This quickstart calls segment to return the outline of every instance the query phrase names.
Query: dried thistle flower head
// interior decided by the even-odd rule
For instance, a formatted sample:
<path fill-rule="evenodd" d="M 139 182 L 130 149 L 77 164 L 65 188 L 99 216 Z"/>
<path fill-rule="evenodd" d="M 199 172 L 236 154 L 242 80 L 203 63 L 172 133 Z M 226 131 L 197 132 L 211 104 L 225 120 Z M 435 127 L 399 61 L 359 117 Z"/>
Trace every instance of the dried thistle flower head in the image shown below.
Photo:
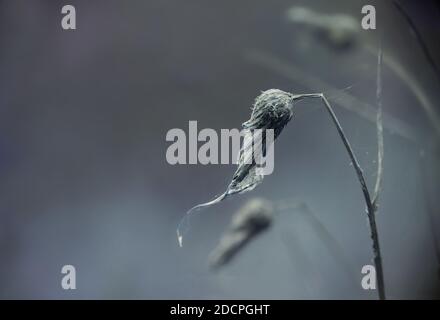
<path fill-rule="evenodd" d="M 220 267 L 226 264 L 251 240 L 269 227 L 273 219 L 274 211 L 272 204 L 268 201 L 259 198 L 255 198 L 246 203 L 233 217 L 230 225 L 228 229 L 223 235 L 218 245 L 213 251 L 210 256 L 209 263 L 211 267 L 216 268 Z"/>
<path fill-rule="evenodd" d="M 293 99 L 296 97 L 290 93 L 277 89 L 268 89 L 270 90 L 263 91 L 255 100 L 252 111 L 251 118 L 243 124 L 243 128 L 248 129 L 273 129 L 275 132 L 275 138 L 279 135 L 284 127 L 291 120 L 293 113 L 292 114 Z"/>
<path fill-rule="evenodd" d="M 301 98 L 303 96 L 293 94 L 277 89 L 269 89 L 261 93 L 255 100 L 250 119 L 243 123 L 243 128 L 246 130 L 241 148 L 239 153 L 238 166 L 226 191 L 220 196 L 209 202 L 200 204 L 189 210 L 178 226 L 177 233 L 179 244 L 182 247 L 183 239 L 183 234 L 189 229 L 189 216 L 196 210 L 213 205 L 220 202 L 230 195 L 241 193 L 253 190 L 257 185 L 261 183 L 264 177 L 257 169 L 257 160 L 266 155 L 266 149 L 270 146 L 271 142 L 266 141 L 266 137 L 265 130 L 273 130 L 273 141 L 277 138 L 283 129 L 291 119 L 293 115 L 292 109 L 294 100 Z M 260 135 L 258 139 L 254 133 L 257 130 Z M 261 144 L 260 148 L 255 146 L 256 143 Z"/>
<path fill-rule="evenodd" d="M 292 109 L 295 96 L 290 93 L 277 89 L 269 89 L 261 93 L 255 100 L 252 111 L 251 118 L 242 125 L 244 129 L 248 130 L 245 135 L 242 147 L 239 154 L 238 167 L 226 192 L 227 195 L 249 191 L 254 189 L 258 184 L 262 182 L 264 176 L 258 173 L 256 169 L 256 160 L 266 155 L 266 150 L 269 146 L 263 131 L 260 141 L 257 142 L 256 135 L 252 135 L 254 130 L 274 130 L 274 139 L 275 141 L 283 129 L 291 119 L 293 115 Z M 255 143 L 261 143 L 262 148 L 255 148 Z M 262 154 L 257 154 L 260 150 Z"/>

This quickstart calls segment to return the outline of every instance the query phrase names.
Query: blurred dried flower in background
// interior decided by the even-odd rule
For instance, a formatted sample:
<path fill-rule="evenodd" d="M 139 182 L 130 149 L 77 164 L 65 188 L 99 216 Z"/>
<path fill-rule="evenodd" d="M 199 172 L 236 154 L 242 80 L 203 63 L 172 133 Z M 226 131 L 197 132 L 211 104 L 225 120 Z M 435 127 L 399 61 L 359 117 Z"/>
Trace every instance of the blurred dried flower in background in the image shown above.
<path fill-rule="evenodd" d="M 287 11 L 287 17 L 288 21 L 294 23 L 302 25 L 310 29 L 334 47 L 340 48 L 348 46 L 354 42 L 360 30 L 358 21 L 349 15 L 343 14 L 337 14 L 331 15 L 318 13 L 307 8 L 294 6 Z"/>
<path fill-rule="evenodd" d="M 274 208 L 270 202 L 260 198 L 256 198 L 247 202 L 233 217 L 230 225 L 223 235 L 217 247 L 212 252 L 209 259 L 209 263 L 212 268 L 218 268 L 224 266 L 248 243 L 256 236 L 267 229 L 271 225 L 274 214 Z"/>

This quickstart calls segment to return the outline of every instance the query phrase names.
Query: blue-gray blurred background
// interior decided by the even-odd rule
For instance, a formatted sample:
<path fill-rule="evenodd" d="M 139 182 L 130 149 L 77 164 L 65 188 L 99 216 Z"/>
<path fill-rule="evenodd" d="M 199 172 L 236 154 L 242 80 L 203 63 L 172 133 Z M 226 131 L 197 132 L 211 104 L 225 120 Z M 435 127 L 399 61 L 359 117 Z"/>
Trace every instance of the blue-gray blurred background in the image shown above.
<path fill-rule="evenodd" d="M 62 1 L 1 0 L 0 5 L 0 298 L 187 299 L 191 298 L 376 299 L 378 293 L 361 289 L 361 266 L 372 263 L 371 245 L 362 194 L 346 153 L 329 118 L 318 101 L 301 102 L 295 110 L 295 116 L 275 144 L 275 172 L 251 193 L 241 195 L 208 209 L 194 219 L 183 248 L 177 247 L 176 226 L 187 209 L 224 191 L 235 169 L 234 165 L 169 165 L 165 159 L 167 130 L 175 128 L 187 129 L 189 120 L 197 120 L 200 128 L 238 128 L 249 118 L 252 101 L 263 89 L 276 88 L 299 93 L 326 92 L 359 158 L 371 189 L 376 177 L 376 61 L 380 41 L 384 52 L 383 77 L 383 106 L 385 114 L 385 171 L 377 221 L 382 249 L 387 296 L 392 299 L 439 298 L 440 268 L 435 242 L 439 229 L 439 135 L 438 124 L 440 83 L 409 26 L 391 1 L 186 0 Z M 294 211 L 278 215 L 270 229 L 252 242 L 228 265 L 217 272 L 210 271 L 206 260 L 237 209 L 256 195 L 276 202 L 296 199 L 304 202 L 338 242 L 350 265 L 351 274 L 331 255 L 321 237 L 302 215 Z M 310 26 L 293 23 L 286 14 L 296 5 L 324 15 L 345 14 L 358 21 L 359 30 L 341 47 Z M 439 63 L 440 7 L 435 1 L 403 1 L 435 61 Z M 77 31 L 64 31 L 61 27 L 61 7 L 67 3 L 76 6 Z M 376 6 L 377 30 L 360 30 L 361 8 L 368 3 Z M 77 290 L 61 289 L 61 268 L 68 263 L 76 267 Z"/>

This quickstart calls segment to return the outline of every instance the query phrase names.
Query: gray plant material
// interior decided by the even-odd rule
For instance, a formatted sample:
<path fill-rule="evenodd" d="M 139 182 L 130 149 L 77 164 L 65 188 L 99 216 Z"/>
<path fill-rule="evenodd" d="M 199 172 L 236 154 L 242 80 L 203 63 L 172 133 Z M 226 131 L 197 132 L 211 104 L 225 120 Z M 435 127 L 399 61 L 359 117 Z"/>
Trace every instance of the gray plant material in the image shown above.
<path fill-rule="evenodd" d="M 379 299 L 385 299 L 385 294 L 382 263 L 381 253 L 375 215 L 375 210 L 371 199 L 370 194 L 363 175 L 363 172 L 357 159 L 353 151 L 333 110 L 324 95 L 321 94 L 317 96 L 311 96 L 321 98 L 334 123 L 350 157 L 360 184 L 366 204 L 367 210 L 367 214 L 370 230 L 370 236 L 372 240 L 373 256 L 377 277 L 377 283 L 379 295 Z"/>
<path fill-rule="evenodd" d="M 239 156 L 238 167 L 226 192 L 225 196 L 252 190 L 263 180 L 263 175 L 256 173 L 256 160 L 262 156 L 254 152 L 262 150 L 263 156 L 266 152 L 266 141 L 264 133 L 261 139 L 252 138 L 252 132 L 256 129 L 260 129 L 265 130 L 270 129 L 274 129 L 274 140 L 276 139 L 287 124 L 291 119 L 293 114 L 292 109 L 293 98 L 291 94 L 277 89 L 271 89 L 261 93 L 255 100 L 252 113 L 250 119 L 243 124 L 243 128 L 247 131 Z M 253 143 L 255 144 L 258 140 L 262 145 L 262 149 L 258 148 L 253 148 Z"/>
<path fill-rule="evenodd" d="M 383 275 L 381 254 L 375 216 L 375 211 L 372 203 L 370 194 L 360 165 L 338 119 L 326 97 L 322 93 L 302 94 L 293 94 L 276 89 L 270 89 L 262 93 L 256 100 L 251 118 L 244 125 L 251 127 L 271 129 L 275 129 L 275 136 L 276 138 L 292 117 L 292 110 L 294 102 L 305 99 L 320 99 L 330 116 L 337 130 L 352 163 L 357 177 L 361 186 L 367 209 L 367 214 L 372 242 L 373 252 L 373 258 L 377 275 L 379 296 L 380 299 L 385 299 L 383 278 L 379 275 Z M 211 202 L 199 205 L 189 210 L 184 217 L 178 227 L 177 232 L 178 239 L 180 246 L 182 246 L 183 236 L 183 232 L 188 226 L 188 220 L 192 212 L 197 209 L 215 204 L 225 199 L 232 185 L 235 193 L 245 192 L 253 189 L 257 184 L 261 183 L 261 178 L 254 183 L 255 179 L 251 179 L 252 183 L 250 187 L 246 184 L 241 185 L 242 181 L 247 181 L 247 175 L 252 175 L 254 171 L 239 163 L 239 166 L 230 185 L 225 193 Z M 247 150 L 244 143 L 240 155 L 245 154 Z"/>
<path fill-rule="evenodd" d="M 349 16 L 341 14 L 333 15 L 321 14 L 302 7 L 292 7 L 287 13 L 289 21 L 309 26 L 318 31 L 317 34 L 323 34 L 328 44 L 338 47 L 343 46 L 344 42 L 351 44 L 360 30 L 357 20 Z M 421 105 L 431 123 L 436 131 L 436 134 L 440 136 L 440 117 L 437 113 L 436 108 L 427 96 L 423 89 L 405 69 L 399 62 L 390 57 L 385 57 L 383 62 L 404 82 L 415 96 Z M 407 22 L 411 30 L 413 35 L 419 44 L 425 57 L 440 82 L 440 71 L 422 36 L 413 20 L 409 14 L 397 0 L 393 0 L 394 5 Z M 370 53 L 376 54 L 378 48 L 372 48 L 367 45 L 364 45 Z"/>
<path fill-rule="evenodd" d="M 268 228 L 272 222 L 274 214 L 273 206 L 270 202 L 260 198 L 256 198 L 247 202 L 233 217 L 230 225 L 226 232 L 223 235 L 217 247 L 212 252 L 209 259 L 209 263 L 212 268 L 218 268 L 224 266 L 234 258 L 249 242 Z"/>
<path fill-rule="evenodd" d="M 277 57 L 272 54 L 255 50 L 250 50 L 245 55 L 246 60 L 256 65 L 267 69 L 277 74 L 285 77 L 302 85 L 311 89 L 317 87 L 322 88 L 326 94 L 333 95 L 338 97 L 337 105 L 349 111 L 354 113 L 360 117 L 375 124 L 377 120 L 377 109 L 375 106 L 365 102 L 347 92 L 343 92 L 339 89 L 311 74 L 302 70 L 289 61 L 284 60 Z M 392 134 L 396 134 L 418 145 L 426 145 L 426 140 L 415 130 L 405 122 L 390 115 L 383 112 L 384 125 L 384 129 L 386 129 Z M 390 61 L 385 55 L 384 62 Z M 377 49 L 374 47 L 374 54 L 377 55 Z"/>
<path fill-rule="evenodd" d="M 395 73 L 413 93 L 423 109 L 426 113 L 428 119 L 431 123 L 436 131 L 437 136 L 440 136 L 440 117 L 434 105 L 424 90 L 402 65 L 393 57 L 387 55 L 382 62 Z M 326 84 L 319 79 L 315 79 L 307 73 L 301 71 L 291 65 L 285 65 L 281 66 L 281 62 L 272 57 L 265 55 L 252 53 L 246 55 L 258 63 L 286 75 L 294 80 L 299 79 L 299 82 L 303 84 L 307 82 L 311 83 L 309 87 L 318 87 L 323 88 L 325 92 L 330 93 L 337 90 Z M 398 1 L 392 0 L 401 15 L 405 18 L 411 29 L 413 34 L 421 47 L 428 62 L 440 81 L 440 72 L 436 63 L 415 24 L 410 16 Z M 339 95 L 342 99 L 339 105 L 346 108 L 371 121 L 376 121 L 376 117 L 372 107 L 360 101 L 348 94 L 340 93 Z M 389 115 L 386 115 L 386 128 L 393 132 L 420 144 L 425 144 L 426 139 L 423 137 L 417 137 L 417 133 L 407 125 L 400 120 L 393 118 Z M 327 24 L 322 22 L 316 17 L 325 17 L 325 16 L 300 7 L 294 7 L 288 11 L 287 16 L 290 21 L 305 24 L 314 25 Z M 375 55 L 378 48 L 363 44 L 367 51 Z M 351 109 L 353 105 L 358 106 L 358 109 Z M 337 28 L 337 22 L 334 27 Z M 301 22 L 304 20 L 309 22 Z"/>
<path fill-rule="evenodd" d="M 383 110 L 382 101 L 382 68 L 383 52 L 380 44 L 379 48 L 377 64 L 376 98 L 378 106 L 376 126 L 377 126 L 378 156 L 377 154 L 378 162 L 377 174 L 372 203 L 373 213 L 368 212 L 370 225 L 371 229 L 375 228 L 375 218 L 378 208 L 378 201 L 382 183 L 383 171 L 384 144 L 383 139 L 383 123 L 382 114 Z M 376 276 L 378 289 L 379 299 L 384 300 L 385 298 L 385 287 L 381 256 L 378 239 L 377 240 L 377 246 L 374 250 L 374 261 L 376 268 Z M 373 232 L 372 234 L 373 243 L 375 242 Z"/>
<path fill-rule="evenodd" d="M 383 53 L 380 45 L 379 49 L 377 65 L 377 70 L 376 93 L 376 99 L 378 107 L 376 124 L 377 128 L 378 154 L 377 152 L 377 173 L 372 202 L 374 207 L 377 212 L 378 208 L 378 201 L 382 183 L 383 175 L 383 167 L 384 149 L 383 126 L 383 116 L 382 93 L 382 69 Z"/>
<path fill-rule="evenodd" d="M 309 28 L 325 40 L 331 45 L 338 48 L 349 46 L 354 42 L 359 33 L 360 29 L 358 21 L 354 18 L 345 14 L 336 14 L 332 15 L 319 13 L 304 7 L 298 7 L 296 6 L 291 8 L 287 12 L 287 20 L 293 23 L 303 25 Z"/>
<path fill-rule="evenodd" d="M 330 16 L 325 14 L 321 14 L 302 7 L 293 7 L 287 11 L 288 20 L 292 22 L 306 25 L 316 30 L 323 30 L 317 33 L 318 35 L 322 33 L 331 35 L 346 34 L 347 39 L 354 38 L 356 34 L 360 31 L 357 21 L 351 17 L 341 14 Z M 436 134 L 440 137 L 440 117 L 435 107 L 428 97 L 424 90 L 418 83 L 399 62 L 391 57 L 384 57 L 384 64 L 388 66 L 407 86 L 415 96 L 426 113 L 428 119 L 436 130 Z M 429 64 L 440 81 L 440 71 L 423 38 L 416 25 L 409 14 L 397 0 L 393 0 L 394 5 L 407 22 L 413 34 L 420 46 Z M 367 51 L 376 55 L 377 48 L 364 44 Z M 331 41 L 325 41 L 332 46 L 337 46 L 338 41 Z M 351 24 L 357 28 L 346 28 Z M 351 19 L 355 20 L 350 23 L 348 21 Z M 302 79 L 305 77 L 296 75 Z M 353 105 L 361 105 L 359 102 Z M 326 87 L 320 85 L 321 89 Z M 400 130 L 395 130 L 397 134 Z M 391 122 L 387 121 L 392 127 Z M 330 90 L 324 90 L 326 93 Z M 370 120 L 375 121 L 372 117 Z"/>
<path fill-rule="evenodd" d="M 262 182 L 264 176 L 257 172 L 257 167 L 258 159 L 266 153 L 266 148 L 270 147 L 266 143 L 266 138 L 264 134 L 259 138 L 253 135 L 254 130 L 259 129 L 263 130 L 270 129 L 274 129 L 274 141 L 278 137 L 282 130 L 291 119 L 293 115 L 292 109 L 294 100 L 299 97 L 277 89 L 271 89 L 261 93 L 255 100 L 250 119 L 242 124 L 246 132 L 239 155 L 238 166 L 226 191 L 218 197 L 211 201 L 197 205 L 188 211 L 178 226 L 177 233 L 179 245 L 183 246 L 183 237 L 189 227 L 189 220 L 192 214 L 202 208 L 211 206 L 220 202 L 227 198 L 228 196 L 253 190 L 256 186 Z M 254 146 L 255 143 L 262 143 L 262 148 Z M 262 152 L 262 154 L 257 153 Z"/>
<path fill-rule="evenodd" d="M 383 161 L 384 153 L 383 130 L 383 122 L 382 115 L 383 111 L 382 100 L 382 82 L 381 77 L 382 69 L 383 53 L 380 45 L 379 50 L 377 66 L 377 87 L 376 98 L 378 107 L 377 118 L 378 159 L 377 179 L 374 190 L 373 203 L 374 208 L 377 214 L 378 206 L 378 201 L 383 174 Z M 406 73 L 405 69 L 392 59 L 388 61 L 387 65 L 390 66 L 409 87 L 419 101 L 431 120 L 435 128 L 439 133 L 439 128 L 437 115 L 429 99 L 424 95 L 423 91 L 415 81 Z M 430 228 L 434 250 L 438 267 L 437 270 L 440 278 L 440 249 L 438 244 L 437 233 L 435 227 L 434 209 L 431 206 L 428 191 L 426 187 L 425 180 L 426 175 L 424 162 L 425 158 L 424 153 L 422 153 L 419 160 L 420 165 L 422 184 L 424 191 L 427 217 Z M 410 22 L 412 26 L 412 21 L 397 1 L 394 1 L 396 5 L 407 18 Z M 422 48 L 423 46 L 423 39 L 422 41 Z M 377 275 L 379 276 L 383 277 L 383 275 Z"/>

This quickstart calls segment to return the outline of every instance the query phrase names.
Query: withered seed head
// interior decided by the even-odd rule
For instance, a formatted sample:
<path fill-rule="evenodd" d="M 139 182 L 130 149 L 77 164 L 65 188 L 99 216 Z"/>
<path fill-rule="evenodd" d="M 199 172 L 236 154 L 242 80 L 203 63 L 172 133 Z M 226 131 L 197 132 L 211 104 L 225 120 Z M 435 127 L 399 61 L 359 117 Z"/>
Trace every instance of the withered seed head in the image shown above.
<path fill-rule="evenodd" d="M 243 124 L 243 129 L 273 129 L 275 134 L 275 138 L 278 136 L 284 127 L 291 119 L 293 115 L 292 109 L 295 96 L 290 93 L 277 89 L 268 89 L 270 90 L 263 91 L 255 100 L 252 113 L 250 119 Z"/>
<path fill-rule="evenodd" d="M 200 204 L 188 210 L 185 216 L 180 223 L 177 230 L 179 245 L 182 246 L 183 234 L 189 229 L 189 219 L 191 214 L 197 210 L 216 204 L 222 201 L 227 197 L 234 194 L 243 193 L 254 189 L 263 180 L 264 176 L 258 173 L 256 169 L 256 160 L 250 163 L 245 160 L 252 159 L 257 159 L 266 153 L 267 146 L 265 133 L 261 133 L 261 150 L 253 147 L 255 140 L 252 132 L 259 128 L 262 132 L 269 129 L 273 130 L 273 137 L 275 140 L 293 116 L 292 110 L 294 101 L 303 98 L 305 95 L 296 95 L 277 89 L 269 89 L 261 93 L 255 100 L 250 119 L 243 123 L 243 128 L 247 131 L 240 152 L 238 162 L 238 166 L 226 191 L 212 201 Z M 241 232 L 233 235 L 239 238 L 246 237 L 246 233 Z M 241 242 L 238 238 L 232 242 Z"/>

